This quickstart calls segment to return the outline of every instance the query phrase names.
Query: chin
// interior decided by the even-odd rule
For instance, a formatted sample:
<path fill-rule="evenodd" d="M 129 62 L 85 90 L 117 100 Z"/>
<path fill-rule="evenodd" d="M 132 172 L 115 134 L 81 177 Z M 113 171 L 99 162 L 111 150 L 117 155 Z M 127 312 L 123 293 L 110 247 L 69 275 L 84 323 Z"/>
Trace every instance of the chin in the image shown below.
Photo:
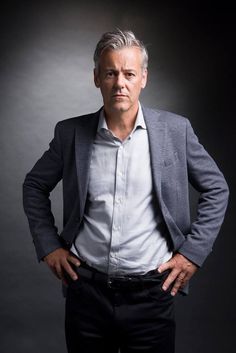
<path fill-rule="evenodd" d="M 112 105 L 111 109 L 114 111 L 125 112 L 129 110 L 130 109 L 130 105 L 123 103 L 118 103 L 113 105 Z"/>

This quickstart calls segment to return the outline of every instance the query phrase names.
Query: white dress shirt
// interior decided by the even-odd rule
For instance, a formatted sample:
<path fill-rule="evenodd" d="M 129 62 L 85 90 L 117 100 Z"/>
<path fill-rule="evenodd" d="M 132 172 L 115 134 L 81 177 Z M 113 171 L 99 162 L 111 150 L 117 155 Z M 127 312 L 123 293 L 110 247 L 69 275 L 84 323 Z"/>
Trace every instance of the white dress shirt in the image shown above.
<path fill-rule="evenodd" d="M 101 111 L 96 137 L 93 146 L 90 168 L 90 174 L 87 199 L 84 217 L 79 233 L 71 249 L 78 257 L 89 265 L 103 272 L 114 275 L 131 274 L 144 274 L 156 268 L 162 263 L 169 260 L 172 254 L 168 247 L 166 237 L 161 231 L 162 218 L 154 198 L 148 135 L 140 104 L 134 128 L 128 137 L 123 142 L 119 139 L 108 129 L 103 111 Z"/>

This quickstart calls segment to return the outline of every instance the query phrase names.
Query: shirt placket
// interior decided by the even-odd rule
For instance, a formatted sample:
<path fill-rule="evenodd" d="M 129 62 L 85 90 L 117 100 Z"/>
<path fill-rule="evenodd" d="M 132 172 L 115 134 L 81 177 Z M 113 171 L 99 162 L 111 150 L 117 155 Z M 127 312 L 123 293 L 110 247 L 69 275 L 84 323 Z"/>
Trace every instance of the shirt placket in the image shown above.
<path fill-rule="evenodd" d="M 120 144 L 117 150 L 116 162 L 115 179 L 114 199 L 113 206 L 113 212 L 111 234 L 111 238 L 109 258 L 109 272 L 115 273 L 119 271 L 119 252 L 120 244 L 123 228 L 123 206 L 125 194 L 126 173 L 125 166 L 125 144 L 121 143 Z"/>

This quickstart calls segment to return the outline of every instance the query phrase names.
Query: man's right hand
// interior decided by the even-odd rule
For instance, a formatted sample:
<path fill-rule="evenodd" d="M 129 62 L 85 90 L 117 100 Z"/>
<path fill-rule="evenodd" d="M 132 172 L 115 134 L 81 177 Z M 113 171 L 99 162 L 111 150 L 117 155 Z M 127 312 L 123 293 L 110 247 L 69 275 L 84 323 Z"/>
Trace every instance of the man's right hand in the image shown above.
<path fill-rule="evenodd" d="M 79 267 L 80 266 L 80 262 L 77 257 L 72 254 L 68 250 L 61 248 L 59 248 L 54 251 L 50 253 L 46 256 L 45 255 L 44 260 L 52 271 L 56 276 L 58 279 L 62 280 L 64 284 L 68 284 L 67 283 L 65 276 L 65 272 L 74 280 L 75 280 L 79 279 L 76 273 L 71 266 L 72 263 L 75 267 Z"/>

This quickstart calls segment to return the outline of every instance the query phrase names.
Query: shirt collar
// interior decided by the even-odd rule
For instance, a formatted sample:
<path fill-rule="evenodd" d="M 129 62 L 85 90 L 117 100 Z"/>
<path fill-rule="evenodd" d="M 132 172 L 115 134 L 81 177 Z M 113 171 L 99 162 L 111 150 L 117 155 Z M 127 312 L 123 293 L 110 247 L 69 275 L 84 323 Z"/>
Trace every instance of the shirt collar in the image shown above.
<path fill-rule="evenodd" d="M 139 127 L 143 129 L 147 129 L 143 114 L 142 109 L 140 102 L 139 103 L 139 107 L 137 115 L 135 122 L 135 124 L 132 132 L 133 132 Z M 104 113 L 104 109 L 102 109 L 100 113 L 98 126 L 97 131 L 104 130 L 102 129 L 109 130 L 107 125 Z"/>

